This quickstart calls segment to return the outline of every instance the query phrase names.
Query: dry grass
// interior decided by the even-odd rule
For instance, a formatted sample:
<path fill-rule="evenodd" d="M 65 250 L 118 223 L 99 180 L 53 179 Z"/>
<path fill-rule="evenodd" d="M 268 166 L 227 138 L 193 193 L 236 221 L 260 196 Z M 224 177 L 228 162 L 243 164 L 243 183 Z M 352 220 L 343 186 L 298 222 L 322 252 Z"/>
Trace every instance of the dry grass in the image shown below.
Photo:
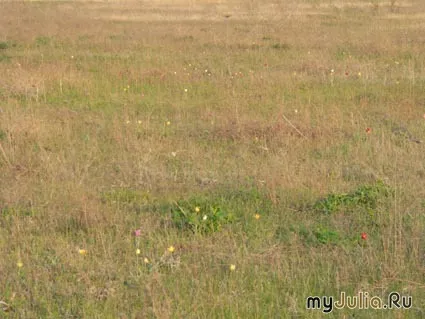
<path fill-rule="evenodd" d="M 413 309 L 383 312 L 375 310 L 334 310 L 329 317 L 416 318 L 424 317 L 424 186 L 424 145 L 411 140 L 425 141 L 424 39 L 423 25 L 424 5 L 419 1 L 205 1 L 0 1 L 0 154 L 0 315 L 11 318 L 321 318 L 324 313 L 305 309 L 307 295 L 338 295 L 342 291 L 352 296 L 363 290 L 384 298 L 391 290 L 413 296 Z M 219 232 L 194 233 L 178 227 L 172 215 L 179 199 L 194 208 L 200 206 L 229 212 L 236 218 L 228 224 L 206 209 L 205 214 L 223 224 Z M 378 203 L 369 207 L 355 196 L 357 188 L 368 198 L 377 195 Z M 328 205 L 336 205 L 330 214 L 325 214 L 313 204 L 323 197 Z M 363 188 L 380 180 L 392 191 L 382 198 L 381 189 Z M 328 194 L 347 194 L 341 205 Z M 132 236 L 135 229 L 141 229 L 141 237 Z M 369 235 L 366 241 L 359 238 L 364 231 Z M 176 248 L 172 254 L 166 250 L 171 244 Z"/>

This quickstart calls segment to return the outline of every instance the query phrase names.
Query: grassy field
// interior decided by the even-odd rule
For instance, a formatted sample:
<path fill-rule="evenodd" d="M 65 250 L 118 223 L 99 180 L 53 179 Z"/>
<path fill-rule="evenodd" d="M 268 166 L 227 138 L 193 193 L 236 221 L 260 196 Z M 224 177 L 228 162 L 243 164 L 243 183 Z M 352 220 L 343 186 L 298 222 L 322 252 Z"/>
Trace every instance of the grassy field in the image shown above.
<path fill-rule="evenodd" d="M 390 292 L 412 297 L 411 309 L 334 309 L 326 318 L 425 318 L 425 186 L 425 4 L 421 1 L 376 1 L 290 0 L 286 1 L 166 0 L 162 1 L 0 1 L 0 318 L 324 318 L 323 309 L 306 309 L 307 296 L 377 296 L 385 303 Z"/>

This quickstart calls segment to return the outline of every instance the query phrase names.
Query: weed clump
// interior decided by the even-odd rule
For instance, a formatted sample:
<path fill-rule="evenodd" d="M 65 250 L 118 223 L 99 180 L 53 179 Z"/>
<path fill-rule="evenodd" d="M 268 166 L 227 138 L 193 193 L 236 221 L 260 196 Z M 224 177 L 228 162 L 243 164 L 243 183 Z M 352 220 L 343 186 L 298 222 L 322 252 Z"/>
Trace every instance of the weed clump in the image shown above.
<path fill-rule="evenodd" d="M 224 225 L 231 223 L 234 219 L 232 214 L 218 205 L 206 203 L 198 206 L 188 201 L 182 201 L 178 202 L 175 202 L 171 209 L 172 220 L 177 227 L 183 230 L 188 230 L 194 233 L 199 233 L 203 234 L 212 233 L 221 230 Z"/>
<path fill-rule="evenodd" d="M 388 198 L 391 194 L 391 188 L 382 181 L 378 181 L 373 184 L 365 185 L 360 186 L 355 190 L 347 194 L 330 194 L 326 197 L 317 201 L 313 205 L 313 211 L 327 214 L 331 214 L 339 211 L 342 209 L 352 209 L 362 207 L 368 210 L 372 210 L 376 208 L 381 198 Z"/>

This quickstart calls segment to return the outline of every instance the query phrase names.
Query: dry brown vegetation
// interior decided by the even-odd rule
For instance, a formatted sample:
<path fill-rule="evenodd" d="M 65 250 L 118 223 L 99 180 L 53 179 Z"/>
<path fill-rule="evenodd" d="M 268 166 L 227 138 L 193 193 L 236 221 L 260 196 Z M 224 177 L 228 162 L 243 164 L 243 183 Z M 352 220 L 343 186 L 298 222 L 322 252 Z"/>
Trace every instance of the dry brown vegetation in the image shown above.
<path fill-rule="evenodd" d="M 163 1 L 0 1 L 0 258 L 0 315 L 9 318 L 322 318 L 323 312 L 304 308 L 308 295 L 354 295 L 363 290 L 383 298 L 393 290 L 413 297 L 413 309 L 383 312 L 378 310 L 334 310 L 329 317 L 416 318 L 424 317 L 424 230 L 425 54 L 425 5 L 420 1 L 258 1 L 169 0 Z M 191 208 L 211 209 L 209 220 L 217 217 L 218 231 L 199 232 L 177 226 L 173 217 L 182 200 Z M 231 222 L 214 215 L 213 208 L 233 215 Z M 140 238 L 133 235 L 135 229 L 142 229 Z M 360 233 L 367 233 L 367 241 L 360 238 Z"/>

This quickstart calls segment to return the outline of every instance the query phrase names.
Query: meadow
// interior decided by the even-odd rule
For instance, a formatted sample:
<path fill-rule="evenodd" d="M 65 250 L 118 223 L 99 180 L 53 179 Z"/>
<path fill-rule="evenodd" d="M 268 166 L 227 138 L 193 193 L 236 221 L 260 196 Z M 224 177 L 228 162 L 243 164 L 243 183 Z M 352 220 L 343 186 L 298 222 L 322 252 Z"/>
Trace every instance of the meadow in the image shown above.
<path fill-rule="evenodd" d="M 0 318 L 15 318 L 421 318 L 425 318 L 425 22 L 424 1 L 266 0 L 160 0 L 156 1 L 0 1 Z M 391 291 L 413 297 L 410 309 L 336 309 L 325 315 L 322 309 L 306 309 L 308 296 L 339 296 L 343 292 L 352 297 L 361 293 L 386 299 Z"/>

